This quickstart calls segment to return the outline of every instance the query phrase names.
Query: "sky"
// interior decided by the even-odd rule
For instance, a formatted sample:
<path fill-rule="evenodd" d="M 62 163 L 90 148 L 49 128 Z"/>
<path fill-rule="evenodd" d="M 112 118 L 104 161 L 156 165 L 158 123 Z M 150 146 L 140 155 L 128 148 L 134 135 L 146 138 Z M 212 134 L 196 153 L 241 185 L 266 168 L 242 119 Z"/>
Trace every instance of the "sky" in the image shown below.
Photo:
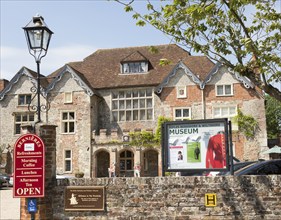
<path fill-rule="evenodd" d="M 33 0 L 28 1 L 24 0 L 0 0 L 1 40 L 1 63 L 0 78 L 9 80 L 24 66 L 36 71 L 36 60 L 29 54 L 25 36 L 22 28 L 28 24 L 36 14 L 40 14 L 43 18 L 50 30 L 54 32 L 50 44 L 47 55 L 41 60 L 40 69 L 41 74 L 48 75 L 68 62 L 81 61 L 99 49 L 116 48 L 140 46 L 169 44 L 172 40 L 161 32 L 152 27 L 147 25 L 143 27 L 136 26 L 136 20 L 132 19 L 132 14 L 124 12 L 124 6 L 113 1 L 101 0 L 76 1 L 44 0 L 37 1 Z M 146 2 L 138 0 L 138 6 L 140 10 L 145 10 Z"/>
<path fill-rule="evenodd" d="M 40 69 L 40 73 L 47 76 L 68 62 L 81 61 L 99 49 L 130 47 L 168 44 L 173 43 L 171 38 L 149 25 L 142 27 L 136 26 L 136 21 L 132 17 L 132 13 L 125 13 L 124 6 L 111 0 L 16 0 L 0 0 L 0 47 L 1 51 L 0 58 L 0 78 L 9 80 L 24 66 L 35 71 L 36 69 L 36 63 L 34 57 L 29 54 L 25 36 L 22 28 L 28 24 L 36 14 L 40 14 L 44 19 L 47 25 L 54 33 L 51 40 L 47 55 L 41 60 Z M 135 0 L 134 7 L 139 12 L 146 12 L 146 0 Z M 161 4 L 160 0 L 151 0 L 154 4 Z M 281 12 L 281 0 L 279 0 L 278 8 Z M 275 86 L 281 90 L 281 85 Z"/>

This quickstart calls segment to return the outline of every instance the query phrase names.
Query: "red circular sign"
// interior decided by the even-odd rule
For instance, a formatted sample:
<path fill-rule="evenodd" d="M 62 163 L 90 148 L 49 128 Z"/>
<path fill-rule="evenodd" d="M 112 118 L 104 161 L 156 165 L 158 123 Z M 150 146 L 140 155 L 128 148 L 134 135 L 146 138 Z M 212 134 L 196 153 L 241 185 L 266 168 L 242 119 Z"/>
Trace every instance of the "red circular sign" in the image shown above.
<path fill-rule="evenodd" d="M 31 198 L 40 197 L 44 197 L 45 185 L 44 187 L 45 177 L 45 147 L 42 139 L 38 136 L 34 134 L 25 134 L 18 138 L 15 144 L 14 149 L 14 182 L 13 191 L 14 197 L 22 197 L 26 198 L 33 197 Z"/>

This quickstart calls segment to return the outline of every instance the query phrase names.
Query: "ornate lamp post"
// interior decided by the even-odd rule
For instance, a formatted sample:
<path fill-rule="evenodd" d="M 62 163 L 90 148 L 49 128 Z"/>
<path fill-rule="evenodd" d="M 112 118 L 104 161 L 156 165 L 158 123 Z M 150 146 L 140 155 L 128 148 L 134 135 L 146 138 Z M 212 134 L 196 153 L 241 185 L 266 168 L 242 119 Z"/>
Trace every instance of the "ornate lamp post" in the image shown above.
<path fill-rule="evenodd" d="M 44 21 L 43 17 L 37 14 L 25 27 L 23 27 L 25 33 L 28 46 L 29 50 L 29 53 L 34 57 L 37 64 L 37 88 L 33 87 L 31 89 L 32 92 L 36 93 L 36 94 L 32 99 L 28 106 L 29 111 L 37 111 L 38 117 L 38 121 L 36 122 L 41 122 L 41 111 L 42 109 L 46 109 L 48 108 L 44 105 L 40 105 L 40 63 L 42 58 L 47 55 L 48 48 L 50 41 L 53 32 L 49 29 Z M 32 101 L 36 96 L 37 94 L 37 105 L 33 105 L 31 106 Z"/>

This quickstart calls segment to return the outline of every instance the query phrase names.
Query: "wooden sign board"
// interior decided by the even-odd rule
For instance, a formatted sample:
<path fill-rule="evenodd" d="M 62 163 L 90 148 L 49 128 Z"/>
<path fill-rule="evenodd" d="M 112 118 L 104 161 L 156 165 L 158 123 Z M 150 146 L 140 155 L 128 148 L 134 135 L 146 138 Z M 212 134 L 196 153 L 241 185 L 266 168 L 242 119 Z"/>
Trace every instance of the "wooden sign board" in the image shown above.
<path fill-rule="evenodd" d="M 65 207 L 65 211 L 104 211 L 105 209 L 105 187 L 101 186 L 67 186 L 65 192 L 64 201 Z"/>

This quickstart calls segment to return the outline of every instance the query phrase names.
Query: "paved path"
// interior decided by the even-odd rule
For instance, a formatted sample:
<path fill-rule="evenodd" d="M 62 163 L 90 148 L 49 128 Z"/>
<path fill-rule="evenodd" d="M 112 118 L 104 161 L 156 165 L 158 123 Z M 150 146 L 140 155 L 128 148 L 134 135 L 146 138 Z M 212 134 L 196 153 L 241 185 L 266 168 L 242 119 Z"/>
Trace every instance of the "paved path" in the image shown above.
<path fill-rule="evenodd" d="M 20 198 L 13 198 L 13 188 L 11 187 L 4 187 L 0 189 L 0 220 L 19 220 L 20 218 Z"/>

